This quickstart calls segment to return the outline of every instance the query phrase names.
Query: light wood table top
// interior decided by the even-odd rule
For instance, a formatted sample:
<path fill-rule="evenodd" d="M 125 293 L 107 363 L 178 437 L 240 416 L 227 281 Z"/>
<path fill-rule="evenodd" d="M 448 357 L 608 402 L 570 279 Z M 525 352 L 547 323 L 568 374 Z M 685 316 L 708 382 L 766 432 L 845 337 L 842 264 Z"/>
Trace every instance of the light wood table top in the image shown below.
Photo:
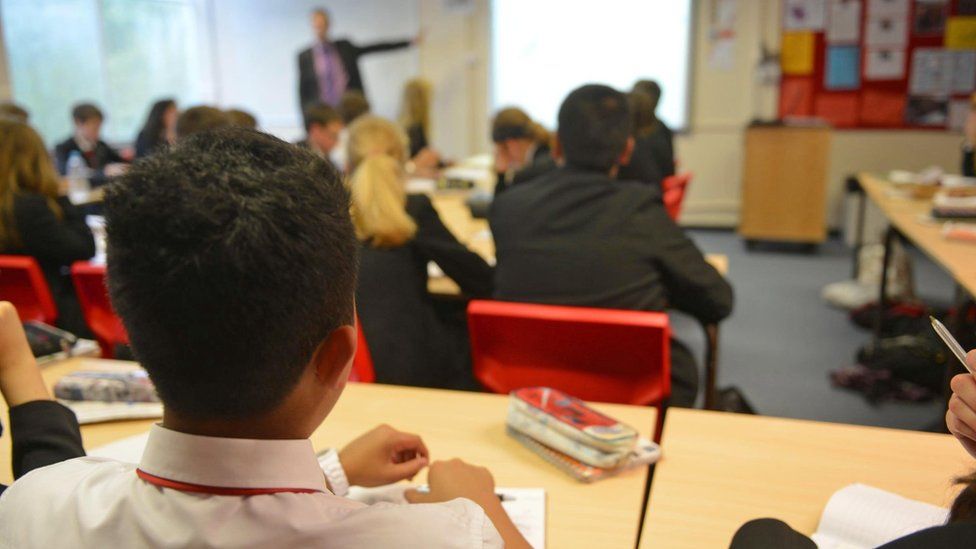
<path fill-rule="evenodd" d="M 784 520 L 798 531 L 808 535 L 816 531 L 821 513 L 832 493 L 852 483 L 862 483 L 936 505 L 948 506 L 957 493 L 950 480 L 971 470 L 976 464 L 950 435 L 671 408 L 666 418 L 662 442 L 663 459 L 656 465 L 640 548 L 726 548 L 737 528 L 751 519 L 770 517 Z"/>
<path fill-rule="evenodd" d="M 636 542 L 647 469 L 642 468 L 591 484 L 580 483 L 550 465 L 505 434 L 507 396 L 371 384 L 350 383 L 333 412 L 311 438 L 316 449 L 341 446 L 378 424 L 387 423 L 399 429 L 421 434 L 435 460 L 456 457 L 490 468 L 495 477 L 496 485 L 506 487 L 543 487 L 547 492 L 547 545 L 554 548 L 581 547 L 633 548 Z M 138 420 L 82 426 L 82 436 L 88 449 L 149 430 L 154 420 Z M 649 439 L 655 423 L 655 408 L 605 404 L 597 404 L 596 409 L 635 427 Z M 74 359 L 49 366 L 42 374 L 50 386 L 60 377 L 78 368 L 81 361 Z M 0 440 L 0 482 L 10 483 L 10 436 L 3 436 Z M 1 414 L 6 418 L 6 406 L 0 401 Z"/>
<path fill-rule="evenodd" d="M 976 246 L 970 243 L 946 240 L 941 233 L 943 223 L 929 219 L 932 203 L 930 199 L 912 199 L 893 193 L 897 189 L 892 183 L 871 174 L 863 173 L 858 176 L 862 187 L 870 199 L 879 207 L 891 224 L 895 226 L 899 232 L 944 269 L 971 295 L 976 296 Z"/>
<path fill-rule="evenodd" d="M 495 256 L 495 248 L 487 219 L 473 219 L 465 202 L 469 193 L 454 192 L 432 194 L 432 202 L 445 225 L 463 244 L 493 264 Z M 457 284 L 447 276 L 430 277 L 428 284 L 428 292 L 435 294 L 449 296 L 461 295 L 461 291 Z M 728 256 L 721 254 L 706 254 L 706 260 L 723 275 L 727 275 L 729 266 Z"/>

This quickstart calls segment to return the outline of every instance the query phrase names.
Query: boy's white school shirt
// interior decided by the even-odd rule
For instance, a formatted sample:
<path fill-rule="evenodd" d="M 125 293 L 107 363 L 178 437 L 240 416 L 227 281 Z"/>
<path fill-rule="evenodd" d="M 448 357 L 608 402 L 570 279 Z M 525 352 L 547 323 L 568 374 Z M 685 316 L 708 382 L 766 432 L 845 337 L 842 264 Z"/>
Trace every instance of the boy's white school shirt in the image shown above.
<path fill-rule="evenodd" d="M 310 440 L 257 440 L 205 437 L 181 433 L 154 425 L 140 465 L 88 457 L 74 459 L 32 471 L 11 485 L 0 498 L 0 544 L 4 547 L 28 548 L 85 547 L 244 547 L 280 549 L 314 547 L 344 548 L 349 547 L 483 548 L 504 546 L 496 529 L 480 507 L 466 498 L 439 504 L 408 505 L 378 504 L 370 506 L 330 494 Z M 276 491 L 257 495 L 212 495 L 216 493 Z M 168 483 L 182 489 L 161 487 Z"/>

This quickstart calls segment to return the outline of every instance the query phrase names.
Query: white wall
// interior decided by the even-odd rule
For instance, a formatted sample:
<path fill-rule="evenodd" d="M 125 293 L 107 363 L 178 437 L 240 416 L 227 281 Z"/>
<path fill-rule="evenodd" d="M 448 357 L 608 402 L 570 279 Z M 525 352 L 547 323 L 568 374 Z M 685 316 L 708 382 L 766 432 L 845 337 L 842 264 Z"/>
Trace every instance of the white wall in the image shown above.
<path fill-rule="evenodd" d="M 348 38 L 358 44 L 415 38 L 419 28 L 417 0 L 292 0 L 284 1 L 252 0 L 210 0 L 217 104 L 224 107 L 239 107 L 255 113 L 262 127 L 285 138 L 297 137 L 302 132 L 297 87 L 298 77 L 297 54 L 314 40 L 309 18 L 311 10 L 317 7 L 326 7 L 332 15 L 331 37 Z M 403 50 L 373 54 L 362 58 L 363 76 L 369 99 L 376 113 L 389 117 L 396 117 L 403 82 L 419 72 L 419 53 L 416 48 Z"/>
<path fill-rule="evenodd" d="M 11 100 L 12 92 L 8 72 L 7 58 L 5 48 L 2 21 L 0 21 L 0 101 Z"/>

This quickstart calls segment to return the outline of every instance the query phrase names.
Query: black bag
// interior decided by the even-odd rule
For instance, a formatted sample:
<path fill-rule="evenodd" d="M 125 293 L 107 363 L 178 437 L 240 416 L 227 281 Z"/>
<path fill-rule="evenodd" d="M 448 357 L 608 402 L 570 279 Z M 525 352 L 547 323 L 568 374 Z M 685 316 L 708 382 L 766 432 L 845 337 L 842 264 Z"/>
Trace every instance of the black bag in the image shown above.
<path fill-rule="evenodd" d="M 748 401 L 742 391 L 737 386 L 728 386 L 728 387 L 717 389 L 717 409 L 721 411 L 755 415 L 756 413 L 754 408 Z"/>
<path fill-rule="evenodd" d="M 873 370 L 888 370 L 894 379 L 907 381 L 937 392 L 942 390 L 948 361 L 952 355 L 932 328 L 928 327 L 920 332 L 913 334 L 882 338 L 877 344 L 872 341 L 859 350 L 857 357 L 859 363 Z"/>

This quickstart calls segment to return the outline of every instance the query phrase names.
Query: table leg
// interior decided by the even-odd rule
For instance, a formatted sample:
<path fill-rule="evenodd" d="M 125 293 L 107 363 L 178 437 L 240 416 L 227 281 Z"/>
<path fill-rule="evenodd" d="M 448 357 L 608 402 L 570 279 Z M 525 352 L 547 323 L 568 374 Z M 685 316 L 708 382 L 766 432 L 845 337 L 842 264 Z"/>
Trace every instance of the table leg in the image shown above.
<path fill-rule="evenodd" d="M 887 282 L 890 263 L 892 259 L 894 242 L 898 235 L 897 231 L 893 226 L 889 226 L 885 233 L 884 240 L 884 248 L 882 272 L 877 310 L 874 329 L 874 339 L 876 344 L 880 342 L 884 326 L 884 318 L 887 302 Z"/>
<path fill-rule="evenodd" d="M 847 178 L 847 188 L 849 193 L 854 193 L 858 195 L 857 215 L 855 225 L 855 239 L 853 253 L 853 266 L 852 279 L 858 279 L 860 264 L 860 253 L 864 240 L 864 229 L 867 199 L 864 191 L 860 184 L 859 180 L 854 175 Z"/>
<path fill-rule="evenodd" d="M 705 362 L 705 385 L 704 408 L 708 410 L 715 410 L 717 407 L 717 390 L 718 348 L 719 332 L 717 323 L 703 324 L 706 339 Z"/>

